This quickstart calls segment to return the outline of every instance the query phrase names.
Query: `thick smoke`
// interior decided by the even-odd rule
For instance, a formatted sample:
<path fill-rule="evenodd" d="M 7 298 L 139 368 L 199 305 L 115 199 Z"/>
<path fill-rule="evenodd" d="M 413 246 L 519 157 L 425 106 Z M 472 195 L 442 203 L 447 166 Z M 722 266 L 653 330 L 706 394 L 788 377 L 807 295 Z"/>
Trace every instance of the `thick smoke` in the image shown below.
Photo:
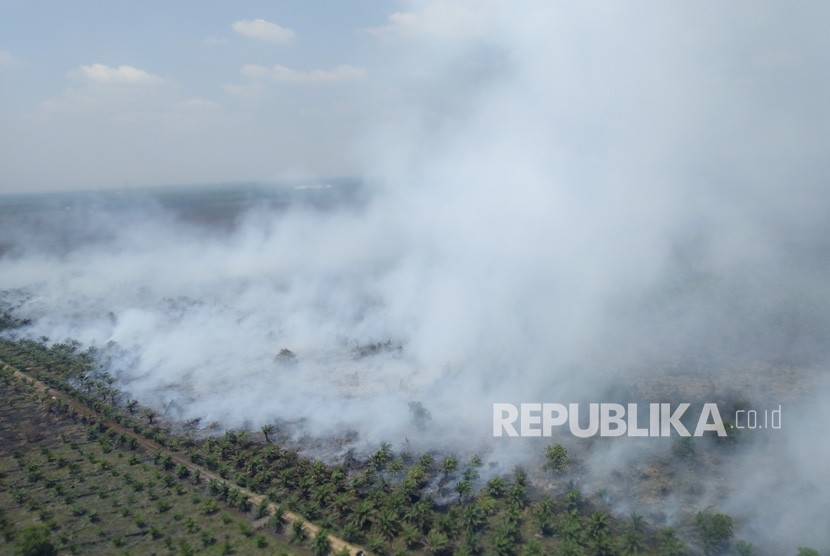
<path fill-rule="evenodd" d="M 504 467 L 538 460 L 542 444 L 490 438 L 492 401 L 746 401 L 764 408 L 783 404 L 785 420 L 780 434 L 744 435 L 743 446 L 694 495 L 669 499 L 686 511 L 715 505 L 732 513 L 750 539 L 827 546 L 830 528 L 799 526 L 827 512 L 829 460 L 821 428 L 828 422 L 826 369 L 830 331 L 828 117 L 827 7 L 752 3 L 562 5 L 545 2 L 418 5 L 416 14 L 372 31 L 388 42 L 397 98 L 385 124 L 360 143 L 368 181 L 366 197 L 322 208 L 301 204 L 251 207 L 226 228 L 189 222 L 174 210 L 148 203 L 73 204 L 59 216 L 5 217 L 0 287 L 19 315 L 34 319 L 26 333 L 104 347 L 120 387 L 144 403 L 166 408 L 170 416 L 219 421 L 224 427 L 256 426 L 274 420 L 293 421 L 295 434 L 323 438 L 355 431 L 364 445 L 390 439 L 398 448 L 479 450 Z M 569 446 L 584 464 L 583 483 L 594 488 L 613 485 L 620 469 L 640 469 L 658 449 L 622 438 Z M 426 423 L 409 409 L 417 401 L 432 415 Z M 640 508 L 633 496 L 612 501 L 622 508 Z"/>

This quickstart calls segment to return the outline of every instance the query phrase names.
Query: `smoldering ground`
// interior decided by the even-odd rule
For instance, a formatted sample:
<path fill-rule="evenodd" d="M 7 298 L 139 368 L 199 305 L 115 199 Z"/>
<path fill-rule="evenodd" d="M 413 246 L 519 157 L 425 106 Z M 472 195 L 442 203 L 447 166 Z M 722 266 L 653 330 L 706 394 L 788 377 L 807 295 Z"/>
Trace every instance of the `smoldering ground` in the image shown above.
<path fill-rule="evenodd" d="M 826 512 L 828 462 L 822 430 L 827 420 L 827 344 L 830 322 L 828 152 L 827 8 L 762 3 L 740 4 L 566 6 L 533 1 L 520 10 L 494 1 L 486 4 L 417 4 L 411 14 L 374 31 L 389 40 L 387 70 L 397 85 L 386 122 L 358 143 L 367 173 L 360 198 L 315 205 L 296 200 L 276 206 L 255 196 L 222 227 L 182 217 L 182 210 L 149 201 L 68 202 L 50 216 L 4 212 L 0 287 L 16 315 L 33 319 L 25 334 L 101 346 L 121 389 L 144 403 L 168 409 L 170 416 L 254 427 L 276 419 L 294 421 L 296 435 L 341 436 L 355 430 L 366 447 L 386 439 L 398 447 L 479 451 L 503 468 L 539 460 L 542 445 L 491 438 L 491 402 L 632 400 L 784 403 L 786 418 L 779 436 L 743 434 L 740 447 L 685 491 L 665 494 L 654 515 L 715 505 L 729 510 L 749 538 L 790 547 L 796 543 L 827 546 L 829 528 L 802 526 Z M 620 440 L 568 445 L 581 461 L 580 482 L 594 489 L 625 482 L 615 471 L 651 468 L 650 458 L 662 450 Z M 611 501 L 620 508 L 649 507 L 632 493 Z M 420 402 L 432 416 L 426 423 L 411 413 L 409 402 Z"/>

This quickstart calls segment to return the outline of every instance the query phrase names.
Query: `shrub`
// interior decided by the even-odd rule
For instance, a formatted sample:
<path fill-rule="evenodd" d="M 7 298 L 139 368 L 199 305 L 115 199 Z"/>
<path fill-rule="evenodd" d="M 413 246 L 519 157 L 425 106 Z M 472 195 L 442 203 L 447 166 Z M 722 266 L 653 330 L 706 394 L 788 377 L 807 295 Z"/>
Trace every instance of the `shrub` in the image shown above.
<path fill-rule="evenodd" d="M 566 468 L 568 461 L 568 454 L 566 448 L 562 445 L 557 443 L 546 447 L 546 451 L 545 455 L 546 461 L 543 469 L 555 472 L 562 472 Z"/>
<path fill-rule="evenodd" d="M 733 535 L 733 525 L 732 518 L 725 514 L 708 512 L 698 512 L 695 519 L 698 534 L 706 554 L 714 554 L 726 548 Z"/>
<path fill-rule="evenodd" d="M 17 536 L 17 553 L 21 556 L 51 556 L 57 554 L 57 550 L 50 539 L 50 533 L 47 527 L 40 525 L 31 525 L 23 528 Z"/>

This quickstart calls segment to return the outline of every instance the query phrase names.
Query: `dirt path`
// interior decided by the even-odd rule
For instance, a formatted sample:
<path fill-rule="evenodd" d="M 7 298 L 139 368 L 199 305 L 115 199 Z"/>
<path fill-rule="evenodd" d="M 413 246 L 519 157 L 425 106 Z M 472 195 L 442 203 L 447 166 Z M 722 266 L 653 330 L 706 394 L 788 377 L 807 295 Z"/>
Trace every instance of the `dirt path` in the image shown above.
<path fill-rule="evenodd" d="M 149 456 L 155 451 L 163 450 L 171 455 L 171 459 L 178 464 L 186 466 L 192 474 L 198 471 L 201 477 L 206 480 L 227 481 L 214 472 L 205 467 L 195 464 L 185 457 L 171 452 L 166 448 L 155 442 L 141 435 L 137 435 L 130 429 L 113 421 L 107 420 L 100 414 L 91 408 L 60 391 L 53 388 L 0 359 L 0 367 L 11 371 L 16 378 L 30 384 L 42 394 L 47 395 L 53 399 L 65 402 L 75 411 L 89 419 L 103 420 L 106 425 L 117 433 L 130 437 L 134 437 L 145 454 Z M 328 538 L 332 547 L 332 552 L 336 553 L 345 549 L 353 556 L 361 554 L 368 554 L 365 550 L 329 533 Z M 315 536 L 321 528 L 297 514 L 286 510 L 283 515 L 289 525 L 298 520 L 303 523 L 303 528 L 310 539 Z M 253 504 L 257 506 L 267 499 L 264 495 L 258 494 L 246 488 L 236 485 L 241 493 L 249 497 Z M 268 505 L 269 513 L 273 515 L 279 506 L 269 501 Z"/>

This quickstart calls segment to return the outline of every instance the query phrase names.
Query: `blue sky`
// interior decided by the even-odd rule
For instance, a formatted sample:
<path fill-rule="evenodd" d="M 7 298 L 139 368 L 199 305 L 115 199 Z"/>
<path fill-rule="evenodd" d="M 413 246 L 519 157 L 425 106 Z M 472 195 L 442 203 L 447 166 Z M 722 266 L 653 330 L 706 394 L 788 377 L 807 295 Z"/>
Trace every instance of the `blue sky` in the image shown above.
<path fill-rule="evenodd" d="M 47 2 L 14 0 L 3 3 L 0 27 L 0 191 L 122 187 L 179 183 L 282 179 L 286 177 L 348 175 L 357 172 L 352 151 L 355 137 L 360 137 L 378 114 L 384 88 L 379 53 L 391 44 L 371 30 L 386 25 L 397 4 L 377 1 L 183 2 Z"/>
<path fill-rule="evenodd" d="M 529 0 L 518 7 L 503 0 L 330 0 L 142 2 L 5 0 L 0 9 L 0 192 L 103 188 L 364 175 L 375 172 L 394 182 L 416 173 L 435 173 L 440 158 L 452 172 L 468 162 L 491 176 L 540 165 L 550 177 L 550 163 L 559 160 L 572 171 L 597 178 L 615 175 L 614 164 L 630 164 L 634 157 L 615 154 L 638 144 L 639 167 L 676 164 L 675 177 L 718 171 L 757 172 L 762 182 L 797 168 L 817 184 L 825 166 L 830 119 L 825 100 L 830 97 L 830 8 L 810 2 L 622 2 L 582 3 Z"/>

